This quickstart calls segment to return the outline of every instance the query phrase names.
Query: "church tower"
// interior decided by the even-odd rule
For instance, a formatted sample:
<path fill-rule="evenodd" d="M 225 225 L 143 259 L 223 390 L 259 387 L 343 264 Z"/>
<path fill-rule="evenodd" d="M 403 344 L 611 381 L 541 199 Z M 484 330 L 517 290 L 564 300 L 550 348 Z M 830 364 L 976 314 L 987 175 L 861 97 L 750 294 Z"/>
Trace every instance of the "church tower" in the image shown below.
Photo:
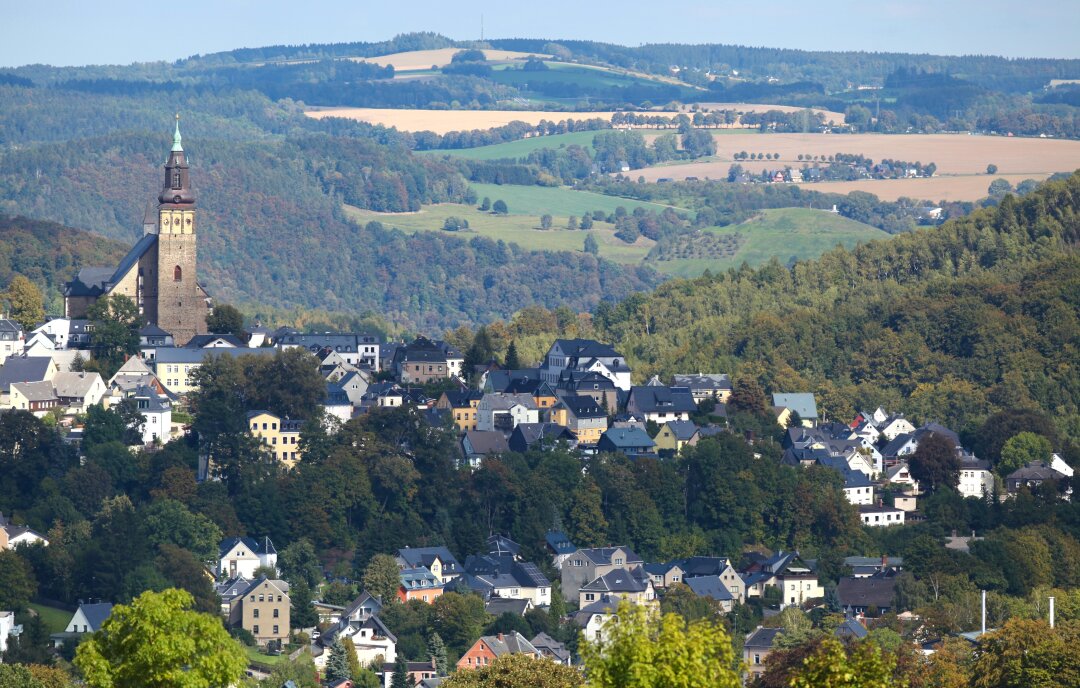
<path fill-rule="evenodd" d="M 190 186 L 189 167 L 182 146 L 178 114 L 173 144 L 165 168 L 165 181 L 158 199 L 156 294 L 147 294 L 147 304 L 153 303 L 152 312 L 146 312 L 148 321 L 173 334 L 177 346 L 185 345 L 194 335 L 206 332 L 207 296 L 197 281 L 197 226 L 194 194 Z"/>

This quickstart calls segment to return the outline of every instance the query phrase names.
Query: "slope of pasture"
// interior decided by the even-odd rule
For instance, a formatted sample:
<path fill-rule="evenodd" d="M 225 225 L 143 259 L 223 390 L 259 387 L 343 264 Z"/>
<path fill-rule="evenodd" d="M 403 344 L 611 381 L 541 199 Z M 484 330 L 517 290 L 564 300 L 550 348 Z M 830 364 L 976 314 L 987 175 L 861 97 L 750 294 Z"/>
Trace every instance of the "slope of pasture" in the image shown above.
<path fill-rule="evenodd" d="M 891 235 L 874 227 L 826 211 L 803 208 L 764 209 L 758 216 L 737 225 L 711 228 L 705 231 L 721 234 L 741 233 L 745 239 L 733 257 L 721 259 L 683 259 L 668 261 L 647 261 L 648 265 L 663 273 L 681 277 L 698 276 L 707 269 L 714 271 L 738 266 L 745 262 L 751 265 L 758 265 L 775 257 L 785 264 L 793 257 L 803 260 L 815 258 L 839 244 L 849 247 L 877 239 L 887 239 Z"/>
<path fill-rule="evenodd" d="M 629 213 L 638 207 L 660 212 L 671 206 L 561 187 L 484 184 L 474 183 L 470 185 L 480 199 L 487 197 L 493 202 L 499 199 L 505 201 L 511 214 L 541 215 L 546 213 L 562 219 L 564 224 L 567 217 L 572 215 L 579 217 L 584 213 L 602 210 L 607 214 L 614 213 L 617 207 L 623 206 Z"/>
<path fill-rule="evenodd" d="M 359 58 L 350 58 L 356 61 L 370 62 L 383 66 L 391 65 L 398 72 L 421 70 L 430 70 L 433 66 L 442 67 L 450 63 L 454 54 L 461 52 L 461 48 L 446 48 L 443 49 L 412 51 L 397 53 L 375 57 Z M 486 49 L 482 51 L 488 61 L 501 61 L 524 60 L 531 56 L 546 58 L 552 56 L 544 54 L 537 54 L 511 51 Z"/>
<path fill-rule="evenodd" d="M 584 131 L 544 136 L 536 136 L 515 141 L 464 149 L 444 149 L 417 151 L 417 153 L 431 155 L 448 155 L 454 157 L 478 160 L 512 159 L 516 160 L 525 158 L 534 151 L 544 149 L 556 149 L 576 145 L 581 146 L 591 151 L 591 144 L 598 131 Z"/>
<path fill-rule="evenodd" d="M 645 84 L 652 85 L 659 83 L 682 87 L 689 91 L 694 89 L 688 85 L 680 82 L 663 81 L 641 73 L 615 70 L 597 66 L 573 64 L 558 62 L 544 62 L 549 69 L 540 71 L 526 71 L 505 66 L 495 68 L 490 78 L 496 82 L 527 89 L 525 85 L 547 82 L 579 85 L 585 88 L 622 87 Z"/>
<path fill-rule="evenodd" d="M 305 115 L 317 119 L 336 117 L 351 119 L 396 128 L 402 131 L 430 131 L 440 134 L 456 131 L 483 130 L 503 126 L 514 121 L 521 121 L 534 126 L 542 121 L 557 122 L 568 120 L 604 119 L 609 122 L 614 112 L 578 112 L 523 110 L 443 110 L 331 107 L 317 107 L 306 110 Z"/>
<path fill-rule="evenodd" d="M 725 177 L 736 152 L 780 154 L 779 160 L 739 161 L 743 167 L 751 170 L 772 169 L 785 166 L 801 167 L 798 155 L 862 154 L 876 161 L 889 159 L 936 164 L 938 174 L 953 175 L 985 173 L 988 164 L 997 165 L 1000 174 L 1032 175 L 1080 169 L 1080 141 L 1053 139 L 937 134 L 928 135 L 832 134 L 727 134 L 715 136 L 718 152 L 710 161 L 671 165 L 638 172 L 651 182 L 660 177 L 681 178 L 688 175 L 717 179 Z"/>
<path fill-rule="evenodd" d="M 519 213 L 500 216 L 480 211 L 474 206 L 455 204 L 440 204 L 423 207 L 421 211 L 410 213 L 382 213 L 345 206 L 345 210 L 352 220 L 363 225 L 374 220 L 412 234 L 418 231 L 443 231 L 444 221 L 450 217 L 467 220 L 470 229 L 457 231 L 455 235 L 466 239 L 476 236 L 513 243 L 530 250 L 563 251 L 583 251 L 585 237 L 591 233 L 598 244 L 600 256 L 613 261 L 630 264 L 640 264 L 654 243 L 642 236 L 631 246 L 614 236 L 614 226 L 606 223 L 596 223 L 592 230 L 566 230 L 567 216 L 555 217 L 552 230 L 540 230 L 540 215 Z"/>

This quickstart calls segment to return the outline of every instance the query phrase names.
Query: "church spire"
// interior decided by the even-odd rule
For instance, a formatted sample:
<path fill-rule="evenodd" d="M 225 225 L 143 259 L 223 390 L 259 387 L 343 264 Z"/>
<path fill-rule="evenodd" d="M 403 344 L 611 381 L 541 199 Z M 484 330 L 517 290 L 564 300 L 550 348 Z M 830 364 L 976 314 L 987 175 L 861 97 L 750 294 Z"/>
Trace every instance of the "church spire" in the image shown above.
<path fill-rule="evenodd" d="M 160 203 L 175 206 L 183 205 L 188 206 L 194 203 L 195 197 L 189 182 L 186 154 L 181 146 L 181 136 L 179 130 L 179 115 L 177 112 L 173 143 L 165 168 L 165 182 L 158 198 Z"/>
<path fill-rule="evenodd" d="M 177 112 L 175 116 L 176 122 L 173 143 L 172 152 L 183 152 L 183 149 L 181 145 L 181 135 L 179 129 L 179 124 L 180 116 Z"/>

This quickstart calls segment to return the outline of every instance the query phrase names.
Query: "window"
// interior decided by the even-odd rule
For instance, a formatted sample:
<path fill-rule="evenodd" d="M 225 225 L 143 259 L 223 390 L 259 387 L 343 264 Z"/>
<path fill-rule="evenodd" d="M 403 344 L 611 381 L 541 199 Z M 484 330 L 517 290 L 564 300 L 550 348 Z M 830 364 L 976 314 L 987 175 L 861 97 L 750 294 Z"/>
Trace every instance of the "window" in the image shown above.
<path fill-rule="evenodd" d="M 761 658 L 760 654 L 754 654 L 754 664 L 756 665 L 760 665 L 761 663 Z"/>
<path fill-rule="evenodd" d="M 276 635 L 280 634 L 279 633 L 279 627 L 278 625 L 274 625 L 273 628 L 273 633 Z"/>
<path fill-rule="evenodd" d="M 259 614 L 260 610 L 257 608 L 256 607 L 253 611 L 253 618 L 259 618 Z"/>
<path fill-rule="evenodd" d="M 174 269 L 174 282 L 180 282 L 182 279 L 182 271 L 181 267 L 177 265 Z"/>
<path fill-rule="evenodd" d="M 253 628 L 252 633 L 257 636 L 259 633 L 259 626 L 254 624 Z"/>

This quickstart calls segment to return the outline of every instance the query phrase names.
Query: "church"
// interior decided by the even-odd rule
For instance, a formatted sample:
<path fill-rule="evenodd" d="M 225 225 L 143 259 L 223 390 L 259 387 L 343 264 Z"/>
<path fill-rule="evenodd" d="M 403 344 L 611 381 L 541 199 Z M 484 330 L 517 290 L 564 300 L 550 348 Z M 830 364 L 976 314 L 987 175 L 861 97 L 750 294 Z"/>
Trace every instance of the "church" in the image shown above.
<path fill-rule="evenodd" d="M 183 346 L 197 334 L 207 333 L 206 319 L 210 309 L 210 297 L 197 280 L 197 227 L 195 201 L 189 178 L 189 166 L 182 146 L 178 114 L 173 144 L 165 168 L 165 178 L 155 214 L 150 206 L 144 219 L 144 235 L 132 248 L 116 268 L 86 266 L 64 288 L 65 316 L 74 319 L 85 318 L 88 310 L 96 300 L 104 295 L 121 294 L 131 299 L 146 322 L 172 334 L 176 345 Z"/>

